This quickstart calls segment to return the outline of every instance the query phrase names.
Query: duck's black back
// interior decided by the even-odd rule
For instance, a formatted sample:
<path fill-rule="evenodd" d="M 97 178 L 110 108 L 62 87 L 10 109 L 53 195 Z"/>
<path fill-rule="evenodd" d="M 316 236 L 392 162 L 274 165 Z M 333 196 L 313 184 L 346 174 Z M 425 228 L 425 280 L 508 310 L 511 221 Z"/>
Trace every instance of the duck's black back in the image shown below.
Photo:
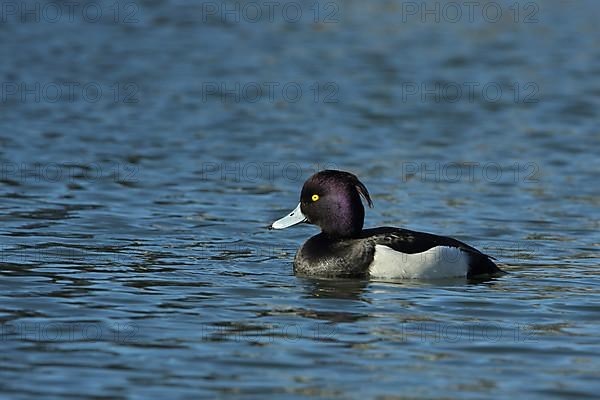
<path fill-rule="evenodd" d="M 502 272 L 489 256 L 462 242 L 453 238 L 426 233 L 391 227 L 382 227 L 363 230 L 358 238 L 331 238 L 323 234 L 316 235 L 307 241 L 298 252 L 294 262 L 295 272 L 299 274 L 335 277 L 367 277 L 375 254 L 375 247 L 379 245 L 386 246 L 395 251 L 406 254 L 414 254 L 421 253 L 438 246 L 443 246 L 459 248 L 467 259 L 468 267 L 467 277 Z"/>

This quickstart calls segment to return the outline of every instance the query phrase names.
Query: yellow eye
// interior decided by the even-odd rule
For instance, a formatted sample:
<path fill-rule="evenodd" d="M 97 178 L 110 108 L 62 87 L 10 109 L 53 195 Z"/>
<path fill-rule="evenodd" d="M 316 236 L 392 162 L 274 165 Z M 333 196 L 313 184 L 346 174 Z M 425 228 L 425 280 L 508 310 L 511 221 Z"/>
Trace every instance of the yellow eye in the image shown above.
<path fill-rule="evenodd" d="M 319 195 L 315 194 L 311 196 L 313 197 L 311 198 L 313 202 L 317 202 L 315 201 L 319 200 Z"/>

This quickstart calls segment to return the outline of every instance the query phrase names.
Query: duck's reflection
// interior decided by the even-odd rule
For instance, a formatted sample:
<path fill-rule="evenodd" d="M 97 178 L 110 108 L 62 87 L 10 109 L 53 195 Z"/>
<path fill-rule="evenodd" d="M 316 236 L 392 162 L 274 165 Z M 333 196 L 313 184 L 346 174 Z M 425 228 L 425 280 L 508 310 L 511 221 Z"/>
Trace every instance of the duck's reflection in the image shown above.
<path fill-rule="evenodd" d="M 401 286 L 405 288 L 426 287 L 430 286 L 437 287 L 475 285 L 479 284 L 494 285 L 499 277 L 485 276 L 467 279 L 461 278 L 453 278 L 430 280 L 410 280 L 388 279 L 367 280 L 347 279 L 333 279 L 302 277 L 298 276 L 298 278 L 303 285 L 307 293 L 310 297 L 343 299 L 348 299 L 369 302 L 371 301 L 365 296 L 368 285 L 374 285 L 380 288 L 385 287 L 392 288 Z"/>
<path fill-rule="evenodd" d="M 307 318 L 323 320 L 333 324 L 355 322 L 369 317 L 361 303 L 370 301 L 364 296 L 365 290 L 369 283 L 367 280 L 345 279 L 331 279 L 304 277 L 297 276 L 299 283 L 304 287 L 306 295 L 303 297 L 310 298 L 342 300 L 343 301 L 332 303 L 311 303 L 311 307 L 306 307 L 295 311 L 300 315 Z"/>
<path fill-rule="evenodd" d="M 321 278 L 299 277 L 298 278 L 303 285 L 308 295 L 312 297 L 340 299 L 346 299 L 363 301 L 367 301 L 364 297 L 365 290 L 369 283 L 369 280 L 345 279 L 329 279 Z"/>

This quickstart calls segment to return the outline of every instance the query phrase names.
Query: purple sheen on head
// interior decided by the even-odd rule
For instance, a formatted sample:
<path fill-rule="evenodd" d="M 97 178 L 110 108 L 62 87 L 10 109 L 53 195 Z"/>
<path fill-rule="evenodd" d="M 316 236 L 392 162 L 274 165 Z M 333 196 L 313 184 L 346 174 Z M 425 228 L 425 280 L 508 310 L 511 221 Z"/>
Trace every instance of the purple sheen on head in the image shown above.
<path fill-rule="evenodd" d="M 343 171 L 325 170 L 314 175 L 307 180 L 302 190 L 301 201 L 306 201 L 307 206 L 302 208 L 310 222 L 317 225 L 328 235 L 340 237 L 351 237 L 360 234 L 364 220 L 364 208 L 360 197 L 363 196 L 369 205 L 372 205 L 367 189 L 354 175 Z M 308 201 L 315 192 L 321 196 L 320 200 L 314 204 Z"/>
<path fill-rule="evenodd" d="M 362 230 L 364 219 L 364 208 L 361 201 L 354 196 L 345 191 L 336 193 L 335 198 L 337 207 L 338 208 L 331 213 L 337 218 L 337 224 L 340 231 L 343 232 L 344 236 L 351 236 L 358 233 Z"/>

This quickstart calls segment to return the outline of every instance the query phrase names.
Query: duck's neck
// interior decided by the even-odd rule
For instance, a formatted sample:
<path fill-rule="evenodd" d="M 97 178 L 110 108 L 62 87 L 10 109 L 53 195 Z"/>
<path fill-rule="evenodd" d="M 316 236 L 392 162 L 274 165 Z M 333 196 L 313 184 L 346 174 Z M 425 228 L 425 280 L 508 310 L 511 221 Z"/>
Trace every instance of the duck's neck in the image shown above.
<path fill-rule="evenodd" d="M 321 226 L 322 232 L 329 237 L 334 238 L 349 238 L 358 237 L 362 231 L 365 212 L 361 202 L 352 201 L 347 197 L 341 197 L 336 204 L 336 208 L 332 210 L 330 214 L 326 219 L 326 223 Z"/>

